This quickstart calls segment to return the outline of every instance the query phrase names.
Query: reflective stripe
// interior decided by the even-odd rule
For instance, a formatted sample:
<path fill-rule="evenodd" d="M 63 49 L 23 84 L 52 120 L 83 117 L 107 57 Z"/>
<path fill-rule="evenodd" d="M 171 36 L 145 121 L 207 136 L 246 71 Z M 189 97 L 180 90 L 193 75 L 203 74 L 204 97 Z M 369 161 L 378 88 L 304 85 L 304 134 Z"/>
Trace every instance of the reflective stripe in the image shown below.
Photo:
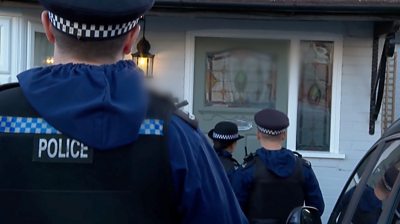
<path fill-rule="evenodd" d="M 22 117 L 0 116 L 0 133 L 30 134 L 62 134 L 49 124 L 42 118 Z M 163 135 L 163 120 L 155 119 L 145 119 L 141 125 L 140 129 L 139 134 L 144 135 Z"/>
<path fill-rule="evenodd" d="M 139 134 L 144 135 L 163 135 L 163 120 L 155 119 L 145 119 L 142 123 L 140 129 Z"/>
<path fill-rule="evenodd" d="M 40 118 L 22 117 L 0 116 L 0 132 L 5 133 L 9 133 L 32 134 L 59 134 L 61 133 L 47 123 L 44 119 Z"/>

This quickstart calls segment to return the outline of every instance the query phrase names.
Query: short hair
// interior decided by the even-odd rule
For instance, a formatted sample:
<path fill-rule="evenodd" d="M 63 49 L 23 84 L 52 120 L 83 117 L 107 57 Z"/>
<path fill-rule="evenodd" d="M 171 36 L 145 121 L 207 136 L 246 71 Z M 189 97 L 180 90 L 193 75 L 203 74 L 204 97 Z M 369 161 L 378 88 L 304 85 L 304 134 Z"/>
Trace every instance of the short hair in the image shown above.
<path fill-rule="evenodd" d="M 75 56 L 81 59 L 97 59 L 113 57 L 122 51 L 123 45 L 126 38 L 127 34 L 115 38 L 104 40 L 80 40 L 75 37 L 65 34 L 53 27 L 53 31 L 56 41 L 57 46 L 61 52 Z"/>
<path fill-rule="evenodd" d="M 283 135 L 287 132 L 285 131 L 284 131 L 281 133 L 277 135 L 269 135 L 259 131 L 259 134 L 260 132 L 262 138 L 269 141 L 280 141 L 281 139 L 281 135 Z"/>
<path fill-rule="evenodd" d="M 227 148 L 236 142 L 237 141 L 219 141 L 215 140 L 213 141 L 214 145 L 214 149 L 217 150 L 223 150 Z"/>

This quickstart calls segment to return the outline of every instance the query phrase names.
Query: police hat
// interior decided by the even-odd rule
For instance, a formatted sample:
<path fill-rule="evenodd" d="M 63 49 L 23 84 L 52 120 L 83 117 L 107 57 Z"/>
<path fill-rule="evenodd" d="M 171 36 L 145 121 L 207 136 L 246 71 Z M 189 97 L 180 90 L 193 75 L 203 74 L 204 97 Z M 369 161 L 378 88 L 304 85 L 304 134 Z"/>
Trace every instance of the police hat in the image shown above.
<path fill-rule="evenodd" d="M 286 114 L 283 113 L 277 110 L 271 109 L 263 109 L 255 114 L 254 119 L 259 131 L 264 134 L 271 135 L 273 136 L 278 135 L 284 132 L 289 125 L 289 120 Z"/>
<path fill-rule="evenodd" d="M 58 30 L 63 33 L 77 37 L 78 39 L 101 40 L 117 37 L 122 35 L 128 32 L 137 25 L 139 17 L 140 17 L 154 5 L 154 0 L 68 0 L 39 0 L 42 5 L 49 11 L 49 18 L 53 26 Z"/>
<path fill-rule="evenodd" d="M 238 134 L 238 126 L 234 123 L 226 121 L 222 121 L 222 122 L 217 123 L 214 128 L 208 132 L 208 136 L 213 140 L 218 141 L 222 141 L 231 142 L 239 140 L 240 139 L 244 137 Z"/>

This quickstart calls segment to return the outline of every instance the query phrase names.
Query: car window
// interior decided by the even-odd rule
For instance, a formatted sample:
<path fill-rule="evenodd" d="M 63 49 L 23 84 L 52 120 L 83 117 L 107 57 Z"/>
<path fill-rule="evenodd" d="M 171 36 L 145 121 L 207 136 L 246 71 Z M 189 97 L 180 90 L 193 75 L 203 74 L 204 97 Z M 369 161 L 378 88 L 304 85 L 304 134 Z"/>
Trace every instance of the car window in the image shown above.
<path fill-rule="evenodd" d="M 345 211 L 350 210 L 349 204 L 354 195 L 355 192 L 358 186 L 360 189 L 361 196 L 355 204 L 354 213 L 352 217 L 352 223 L 357 224 L 376 224 L 382 212 L 382 206 L 385 201 L 391 194 L 391 190 L 400 168 L 400 140 L 397 140 L 388 142 L 377 160 L 372 152 L 359 166 L 346 187 L 346 191 L 340 197 L 333 213 L 330 219 L 330 223 L 342 223 L 344 217 Z M 369 179 L 365 181 L 361 181 L 362 176 L 366 170 L 367 165 L 371 159 L 374 159 L 373 168 L 370 175 L 365 176 Z"/>
<path fill-rule="evenodd" d="M 372 172 L 367 181 L 357 207 L 352 218 L 353 223 L 366 224 L 373 224 L 377 223 L 382 211 L 383 204 L 392 192 L 392 188 L 399 172 L 400 166 L 400 139 L 387 144 L 387 146 L 380 156 Z"/>
<path fill-rule="evenodd" d="M 344 188 L 346 189 L 339 199 L 329 220 L 329 223 L 342 223 L 342 219 L 344 218 L 344 214 L 351 199 L 352 194 L 353 195 L 355 188 L 359 183 L 362 175 L 363 174 L 366 167 L 372 157 L 373 157 L 371 152 L 368 157 L 365 158 L 362 162 L 357 168 L 353 175 L 349 180 L 348 185 Z"/>

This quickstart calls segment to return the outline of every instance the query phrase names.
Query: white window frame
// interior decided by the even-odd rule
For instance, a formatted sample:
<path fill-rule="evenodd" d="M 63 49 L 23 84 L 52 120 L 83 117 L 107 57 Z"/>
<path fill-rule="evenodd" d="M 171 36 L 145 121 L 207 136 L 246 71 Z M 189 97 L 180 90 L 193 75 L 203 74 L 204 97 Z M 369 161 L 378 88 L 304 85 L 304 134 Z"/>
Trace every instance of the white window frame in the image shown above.
<path fill-rule="evenodd" d="M 345 159 L 345 154 L 339 152 L 340 109 L 341 99 L 342 60 L 343 56 L 343 38 L 341 34 L 328 33 L 304 32 L 249 30 L 244 31 L 242 30 L 201 30 L 199 31 L 190 31 L 186 34 L 185 57 L 184 95 L 184 99 L 188 100 L 189 104 L 186 108 L 191 113 L 193 113 L 194 87 L 194 73 L 195 37 L 202 37 L 237 38 L 265 39 L 290 40 L 289 62 L 288 105 L 288 116 L 291 123 L 288 129 L 287 148 L 294 150 L 296 147 L 297 113 L 299 84 L 300 74 L 300 41 L 334 41 L 332 81 L 331 127 L 330 138 L 330 152 L 299 151 L 304 157 L 313 158 L 322 158 Z"/>
<path fill-rule="evenodd" d="M 1 40 L 0 47 L 0 74 L 8 74 L 10 73 L 11 65 L 10 67 L 11 61 L 10 62 L 11 54 L 11 18 L 7 17 L 0 17 L 0 42 Z"/>

